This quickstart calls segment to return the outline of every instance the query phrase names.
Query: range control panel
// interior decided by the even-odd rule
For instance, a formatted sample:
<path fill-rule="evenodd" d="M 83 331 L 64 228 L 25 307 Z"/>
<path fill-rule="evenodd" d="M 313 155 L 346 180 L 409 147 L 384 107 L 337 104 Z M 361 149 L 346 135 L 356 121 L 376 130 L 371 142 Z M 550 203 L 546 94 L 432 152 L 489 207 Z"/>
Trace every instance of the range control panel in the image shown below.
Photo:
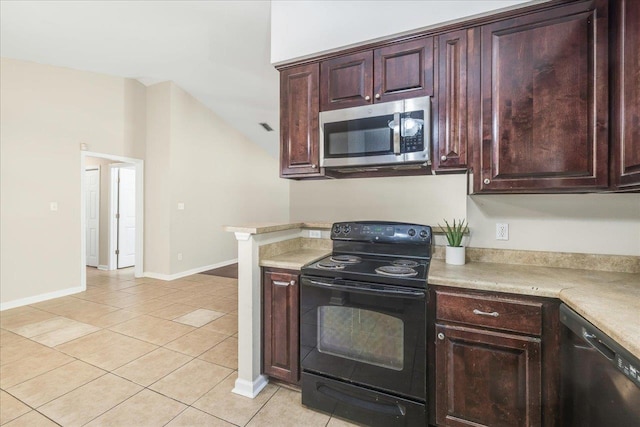
<path fill-rule="evenodd" d="M 369 242 L 392 243 L 412 243 L 423 244 L 431 242 L 432 231 L 430 226 L 414 224 L 390 222 L 358 221 L 360 222 L 346 222 L 334 223 L 332 228 L 331 235 L 332 240 L 358 241 Z"/>

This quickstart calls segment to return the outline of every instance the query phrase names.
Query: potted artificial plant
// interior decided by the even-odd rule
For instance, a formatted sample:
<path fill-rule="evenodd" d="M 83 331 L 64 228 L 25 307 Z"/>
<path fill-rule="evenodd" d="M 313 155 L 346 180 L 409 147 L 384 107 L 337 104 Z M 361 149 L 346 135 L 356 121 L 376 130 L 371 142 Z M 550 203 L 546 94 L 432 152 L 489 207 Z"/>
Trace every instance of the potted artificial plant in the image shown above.
<path fill-rule="evenodd" d="M 458 223 L 454 218 L 452 226 L 445 220 L 444 220 L 446 227 L 439 226 L 444 230 L 448 243 L 446 250 L 446 263 L 454 265 L 465 265 L 465 248 L 462 244 L 462 240 L 465 233 L 468 232 L 468 224 L 465 224 L 465 219 L 458 220 Z"/>

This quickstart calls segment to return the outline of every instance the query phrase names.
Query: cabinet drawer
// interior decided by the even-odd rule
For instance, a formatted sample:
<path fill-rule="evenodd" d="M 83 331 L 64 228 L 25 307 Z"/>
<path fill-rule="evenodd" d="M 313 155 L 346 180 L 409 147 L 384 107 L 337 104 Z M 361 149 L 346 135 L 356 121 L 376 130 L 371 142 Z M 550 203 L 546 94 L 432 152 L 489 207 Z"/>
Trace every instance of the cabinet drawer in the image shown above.
<path fill-rule="evenodd" d="M 523 301 L 472 294 L 460 294 L 441 291 L 437 291 L 436 316 L 438 320 L 454 322 L 491 328 L 496 329 L 540 336 L 542 331 L 542 303 Z"/>

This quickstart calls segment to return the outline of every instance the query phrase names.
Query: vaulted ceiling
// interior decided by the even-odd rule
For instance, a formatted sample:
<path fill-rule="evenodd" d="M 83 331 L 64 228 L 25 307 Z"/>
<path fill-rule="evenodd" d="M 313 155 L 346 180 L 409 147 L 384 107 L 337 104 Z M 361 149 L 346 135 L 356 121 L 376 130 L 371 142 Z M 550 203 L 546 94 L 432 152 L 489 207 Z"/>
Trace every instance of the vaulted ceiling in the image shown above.
<path fill-rule="evenodd" d="M 0 4 L 0 56 L 137 79 L 147 85 L 162 81 L 171 80 L 188 92 L 274 157 L 278 154 L 278 73 L 270 63 L 270 1 L 10 1 L 2 0 Z M 268 122 L 276 131 L 266 133 L 259 122 Z"/>

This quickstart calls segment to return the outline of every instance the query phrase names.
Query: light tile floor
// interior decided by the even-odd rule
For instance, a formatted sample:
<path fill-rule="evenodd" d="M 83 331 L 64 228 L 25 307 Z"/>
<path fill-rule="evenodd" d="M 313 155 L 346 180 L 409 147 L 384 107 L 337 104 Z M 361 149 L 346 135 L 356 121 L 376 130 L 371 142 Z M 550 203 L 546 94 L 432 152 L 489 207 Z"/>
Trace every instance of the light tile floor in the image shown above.
<path fill-rule="evenodd" d="M 270 383 L 255 400 L 230 393 L 237 375 L 237 280 L 200 274 L 169 282 L 145 278 L 135 280 L 132 269 L 108 272 L 87 268 L 87 292 L 0 312 L 0 425 L 5 426 L 172 426 L 325 426 L 336 427 L 353 425 L 305 408 L 300 404 L 300 393 Z"/>

